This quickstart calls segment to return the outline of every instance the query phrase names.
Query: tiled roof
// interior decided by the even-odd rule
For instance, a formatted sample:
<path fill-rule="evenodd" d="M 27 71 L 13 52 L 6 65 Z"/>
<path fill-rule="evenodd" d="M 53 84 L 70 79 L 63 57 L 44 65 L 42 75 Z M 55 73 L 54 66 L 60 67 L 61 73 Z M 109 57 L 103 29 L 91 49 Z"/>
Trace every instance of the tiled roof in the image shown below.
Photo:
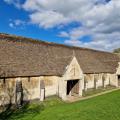
<path fill-rule="evenodd" d="M 59 76 L 63 75 L 66 67 L 71 61 L 74 54 L 84 73 L 115 73 L 118 66 L 118 61 L 120 61 L 120 59 L 117 55 L 112 53 L 94 50 L 86 48 L 75 47 L 62 45 L 54 43 L 50 43 L 42 41 L 35 40 L 28 38 L 21 37 L 7 34 L 0 34 L 0 73 L 1 77 L 7 77 L 26 76 L 30 76 L 51 75 L 59 75 Z"/>

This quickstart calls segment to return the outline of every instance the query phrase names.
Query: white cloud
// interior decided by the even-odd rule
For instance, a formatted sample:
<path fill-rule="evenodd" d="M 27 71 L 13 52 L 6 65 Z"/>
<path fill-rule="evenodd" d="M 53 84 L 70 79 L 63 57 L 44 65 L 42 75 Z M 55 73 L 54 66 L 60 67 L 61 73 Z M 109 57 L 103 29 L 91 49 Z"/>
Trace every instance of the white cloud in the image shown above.
<path fill-rule="evenodd" d="M 6 3 L 11 4 L 13 1 L 14 0 L 4 0 Z"/>
<path fill-rule="evenodd" d="M 13 23 L 9 23 L 9 26 L 12 28 L 14 28 L 14 24 Z"/>
<path fill-rule="evenodd" d="M 6 2 L 8 4 L 13 4 L 15 7 L 20 8 L 21 8 L 22 2 L 21 4 L 21 0 L 4 0 L 4 2 Z"/>
<path fill-rule="evenodd" d="M 12 28 L 18 28 L 16 27 L 22 28 L 23 28 L 23 27 L 26 23 L 24 21 L 17 19 L 15 20 L 10 20 L 9 26 Z"/>
<path fill-rule="evenodd" d="M 65 40 L 65 44 L 69 44 L 75 46 L 79 46 L 83 43 L 81 41 L 77 40 Z"/>
<path fill-rule="evenodd" d="M 43 12 L 39 13 L 41 12 L 36 12 L 30 15 L 31 22 L 35 24 L 39 24 L 38 25 L 43 27 L 46 28 L 52 28 L 53 27 L 64 23 L 67 22 L 67 18 L 66 20 L 63 15 L 59 13 L 52 11 L 45 11 Z"/>
<path fill-rule="evenodd" d="M 52 28 L 66 25 L 67 24 L 73 22 L 78 22 L 82 24 L 82 26 L 79 26 L 75 28 L 70 29 L 67 31 L 61 31 L 59 35 L 60 36 L 66 38 L 65 43 L 82 46 L 83 47 L 88 47 L 110 51 L 111 51 L 115 48 L 120 47 L 120 36 L 119 38 L 120 30 L 120 0 L 25 0 L 24 4 L 20 7 L 29 12 L 29 17 L 32 24 L 36 24 L 40 27 L 47 28 Z M 93 40 L 88 42 L 84 42 L 79 39 L 80 38 L 87 35 L 88 35 L 92 36 Z M 8 1 L 9 4 L 10 2 L 11 1 L 19 1 L 17 0 L 5 0 L 3 1 Z M 110 2 L 105 2 L 108 1 Z"/>
<path fill-rule="evenodd" d="M 63 31 L 62 30 L 58 36 L 61 37 L 66 37 L 64 38 L 68 37 L 69 39 L 69 34 L 67 32 Z"/>
<path fill-rule="evenodd" d="M 17 19 L 13 21 L 15 22 L 13 23 L 17 26 L 26 24 L 25 23 L 25 22 L 21 20 Z"/>

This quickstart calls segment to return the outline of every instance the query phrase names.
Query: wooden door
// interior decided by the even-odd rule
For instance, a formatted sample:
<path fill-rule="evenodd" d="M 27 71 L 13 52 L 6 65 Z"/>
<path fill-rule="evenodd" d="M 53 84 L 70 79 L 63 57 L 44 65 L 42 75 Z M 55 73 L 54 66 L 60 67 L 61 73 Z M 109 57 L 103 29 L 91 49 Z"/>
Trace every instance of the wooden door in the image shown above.
<path fill-rule="evenodd" d="M 79 94 L 79 81 L 77 80 L 73 80 L 72 82 L 72 86 L 71 95 L 74 95 Z"/>

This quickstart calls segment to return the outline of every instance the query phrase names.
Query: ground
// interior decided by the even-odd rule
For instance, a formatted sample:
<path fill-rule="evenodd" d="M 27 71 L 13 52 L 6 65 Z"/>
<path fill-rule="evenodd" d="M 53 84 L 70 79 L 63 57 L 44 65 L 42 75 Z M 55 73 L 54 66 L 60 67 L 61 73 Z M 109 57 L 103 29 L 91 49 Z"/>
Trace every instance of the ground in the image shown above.
<path fill-rule="evenodd" d="M 92 88 L 87 90 L 88 91 L 83 91 L 83 95 L 84 97 L 89 96 L 91 96 L 99 93 L 103 93 L 103 92 L 115 89 L 117 88 L 115 86 L 107 85 L 109 86 L 104 87 L 106 88 L 100 87 L 96 89 Z"/>
<path fill-rule="evenodd" d="M 22 109 L 15 111 L 12 113 L 8 114 L 4 113 L 6 114 L 6 119 L 4 120 L 31 120 L 29 119 L 36 120 L 120 120 L 120 90 L 119 90 L 99 96 L 89 99 L 72 103 L 67 103 L 63 102 L 57 98 L 54 97 L 52 98 L 47 99 L 44 103 L 36 103 L 29 105 L 26 106 Z M 2 117 L 1 114 L 0 117 Z M 3 118 L 0 119 L 3 120 Z"/>

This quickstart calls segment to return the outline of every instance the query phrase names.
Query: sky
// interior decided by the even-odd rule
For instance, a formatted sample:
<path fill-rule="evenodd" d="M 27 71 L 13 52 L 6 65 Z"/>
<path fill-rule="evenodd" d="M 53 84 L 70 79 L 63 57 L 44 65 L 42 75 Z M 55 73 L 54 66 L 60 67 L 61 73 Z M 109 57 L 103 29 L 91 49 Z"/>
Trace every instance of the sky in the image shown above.
<path fill-rule="evenodd" d="M 2 33 L 6 33 L 13 34 L 46 41 L 51 42 L 76 46 L 91 48 L 99 50 L 108 51 L 112 51 L 117 48 L 120 48 L 120 0 L 0 0 L 0 32 Z"/>

